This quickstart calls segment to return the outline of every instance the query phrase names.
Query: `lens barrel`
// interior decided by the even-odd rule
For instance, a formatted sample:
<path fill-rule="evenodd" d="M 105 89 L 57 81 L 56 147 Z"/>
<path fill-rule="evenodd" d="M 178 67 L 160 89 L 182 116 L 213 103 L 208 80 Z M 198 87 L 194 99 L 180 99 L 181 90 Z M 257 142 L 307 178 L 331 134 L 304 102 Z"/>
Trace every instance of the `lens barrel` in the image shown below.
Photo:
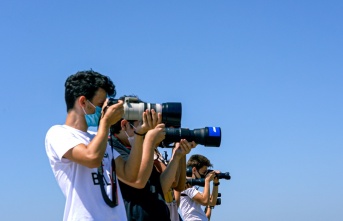
<path fill-rule="evenodd" d="M 182 104 L 178 102 L 169 102 L 165 103 L 162 103 L 162 122 L 166 124 L 165 125 L 166 127 L 170 127 L 172 126 L 176 128 L 182 127 L 181 126 L 182 108 Z"/>
<path fill-rule="evenodd" d="M 201 179 L 186 179 L 186 183 L 191 185 L 192 186 L 196 186 L 194 185 L 204 187 L 205 185 L 205 179 L 203 178 L 199 178 Z"/>
<path fill-rule="evenodd" d="M 219 179 L 223 179 L 230 180 L 231 178 L 230 174 L 228 173 L 230 172 L 227 172 L 223 173 L 216 173 L 216 177 Z"/>
<path fill-rule="evenodd" d="M 204 128 L 191 130 L 183 128 L 166 128 L 166 134 L 164 142 L 178 142 L 182 139 L 185 139 L 190 142 L 193 141 L 199 144 L 203 145 L 207 147 L 219 147 L 221 142 L 221 131 L 220 127 L 206 127 Z"/>
<path fill-rule="evenodd" d="M 169 102 L 160 104 L 156 103 L 152 103 L 138 102 L 138 98 L 134 97 L 124 97 L 124 113 L 123 118 L 127 120 L 142 120 L 142 115 L 145 110 L 149 110 L 154 109 L 158 113 L 162 113 L 162 121 L 167 127 L 171 127 L 178 128 L 181 126 L 182 108 L 182 104 L 179 102 Z M 118 99 L 110 98 L 108 102 L 108 106 L 112 105 L 118 102 Z"/>

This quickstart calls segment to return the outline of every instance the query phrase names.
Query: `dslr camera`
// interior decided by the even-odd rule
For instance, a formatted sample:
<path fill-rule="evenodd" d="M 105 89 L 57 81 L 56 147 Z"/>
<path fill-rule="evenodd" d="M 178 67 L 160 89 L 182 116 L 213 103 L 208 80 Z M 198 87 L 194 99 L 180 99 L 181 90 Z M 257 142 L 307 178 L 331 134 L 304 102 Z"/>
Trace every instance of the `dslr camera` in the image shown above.
<path fill-rule="evenodd" d="M 186 184 L 190 184 L 192 186 L 196 185 L 199 186 L 203 187 L 205 184 L 205 178 L 201 178 L 197 179 L 186 179 Z M 216 177 L 219 179 L 223 179 L 230 180 L 231 178 L 231 177 L 228 171 L 224 173 L 216 173 L 215 176 Z M 187 177 L 191 177 L 192 175 L 192 167 L 187 167 L 186 171 L 186 175 Z M 208 170 L 207 173 L 214 171 L 212 170 Z"/>
<path fill-rule="evenodd" d="M 154 109 L 158 113 L 162 113 L 162 122 L 168 127 L 172 126 L 173 127 L 181 127 L 182 106 L 180 102 L 169 102 L 160 104 L 156 103 L 139 102 L 139 99 L 135 97 L 123 97 L 124 106 L 124 114 L 123 118 L 127 120 L 138 120 L 138 121 L 142 120 L 142 115 L 145 110 L 149 110 Z M 118 99 L 109 98 L 107 105 L 110 106 L 114 104 L 118 103 Z"/>

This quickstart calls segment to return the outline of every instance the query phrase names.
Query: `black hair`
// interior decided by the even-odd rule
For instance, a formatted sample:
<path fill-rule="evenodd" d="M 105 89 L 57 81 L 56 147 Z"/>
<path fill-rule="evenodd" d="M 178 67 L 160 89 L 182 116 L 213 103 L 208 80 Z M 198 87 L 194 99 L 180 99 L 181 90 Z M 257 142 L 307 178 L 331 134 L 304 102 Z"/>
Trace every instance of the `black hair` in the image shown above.
<path fill-rule="evenodd" d="M 68 77 L 65 83 L 65 100 L 67 108 L 67 112 L 74 107 L 76 99 L 80 96 L 85 96 L 88 100 L 92 99 L 99 88 L 104 89 L 109 96 L 115 96 L 116 93 L 115 86 L 109 77 L 96 72 L 92 70 L 80 71 Z"/>

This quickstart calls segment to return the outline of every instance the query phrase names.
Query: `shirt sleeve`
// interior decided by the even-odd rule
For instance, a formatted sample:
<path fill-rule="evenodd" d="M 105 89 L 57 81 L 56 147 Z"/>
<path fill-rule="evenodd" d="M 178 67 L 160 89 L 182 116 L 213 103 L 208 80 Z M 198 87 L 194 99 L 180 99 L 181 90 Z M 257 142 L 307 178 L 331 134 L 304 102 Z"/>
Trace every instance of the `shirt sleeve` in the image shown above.
<path fill-rule="evenodd" d="M 47 152 L 53 155 L 59 159 L 61 161 L 65 153 L 70 149 L 76 146 L 81 143 L 83 142 L 72 133 L 64 128 L 59 126 L 55 126 L 50 129 L 47 133 L 45 142 L 46 146 Z"/>
<path fill-rule="evenodd" d="M 192 188 L 189 188 L 183 191 L 183 193 L 190 197 L 191 198 L 192 198 L 200 192 L 194 187 L 190 187 Z"/>

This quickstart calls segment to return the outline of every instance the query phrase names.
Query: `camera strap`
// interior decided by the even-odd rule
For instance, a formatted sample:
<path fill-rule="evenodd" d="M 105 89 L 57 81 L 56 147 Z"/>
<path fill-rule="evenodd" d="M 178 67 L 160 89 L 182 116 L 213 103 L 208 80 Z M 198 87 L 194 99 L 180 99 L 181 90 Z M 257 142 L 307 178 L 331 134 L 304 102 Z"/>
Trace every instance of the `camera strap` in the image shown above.
<path fill-rule="evenodd" d="M 105 190 L 104 181 L 103 169 L 102 164 L 99 168 L 98 166 L 98 172 L 100 187 L 102 195 L 106 204 L 112 208 L 113 208 L 118 205 L 117 185 L 116 179 L 115 166 L 115 161 L 112 157 L 111 168 L 111 175 L 110 179 L 112 188 L 112 200 L 109 198 Z"/>

